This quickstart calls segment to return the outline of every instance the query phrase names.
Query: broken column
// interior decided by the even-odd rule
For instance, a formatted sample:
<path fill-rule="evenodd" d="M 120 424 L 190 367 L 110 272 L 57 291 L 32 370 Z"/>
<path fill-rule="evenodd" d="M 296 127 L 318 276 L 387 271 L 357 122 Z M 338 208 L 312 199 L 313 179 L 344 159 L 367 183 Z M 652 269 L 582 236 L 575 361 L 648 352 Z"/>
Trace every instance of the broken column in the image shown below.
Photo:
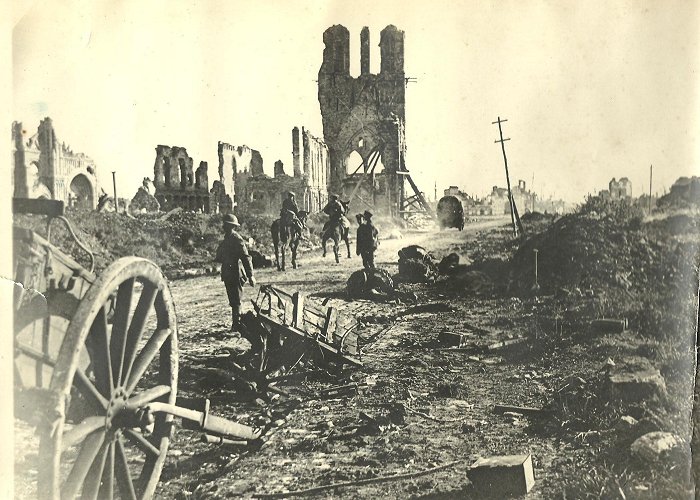
<path fill-rule="evenodd" d="M 309 135 L 307 131 L 302 127 L 302 133 L 303 155 L 303 172 L 305 176 L 310 177 L 310 150 Z"/>
<path fill-rule="evenodd" d="M 292 130 L 292 142 L 293 164 L 293 177 L 301 177 L 300 152 L 300 145 L 299 128 L 295 126 Z"/>

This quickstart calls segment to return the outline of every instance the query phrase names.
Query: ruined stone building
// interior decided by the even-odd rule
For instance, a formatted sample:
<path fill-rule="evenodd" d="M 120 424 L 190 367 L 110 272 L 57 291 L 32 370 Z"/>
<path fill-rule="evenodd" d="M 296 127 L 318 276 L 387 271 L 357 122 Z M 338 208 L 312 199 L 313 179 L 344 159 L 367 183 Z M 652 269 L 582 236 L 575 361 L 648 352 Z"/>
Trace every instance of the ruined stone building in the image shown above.
<path fill-rule="evenodd" d="M 210 212 L 210 196 L 208 186 L 207 162 L 202 161 L 196 171 L 193 171 L 193 159 L 187 154 L 186 147 L 158 145 L 156 149 L 156 158 L 154 166 L 154 173 L 155 197 L 159 203 L 162 210 L 167 211 L 180 207 L 186 210 Z"/>
<path fill-rule="evenodd" d="M 370 34 L 367 26 L 362 29 L 360 35 L 360 60 L 361 74 L 357 77 L 350 76 L 349 31 L 343 25 L 334 25 L 323 33 L 324 44 L 323 61 L 318 74 L 318 97 L 322 116 L 324 139 L 328 148 L 330 168 L 329 188 L 346 199 L 355 194 L 351 204 L 351 211 L 361 211 L 369 205 L 376 210 L 397 215 L 408 208 L 409 199 L 404 198 L 404 179 L 409 180 L 405 164 L 405 107 L 404 32 L 391 25 L 381 31 L 379 44 L 381 56 L 379 75 L 370 73 Z M 416 196 L 424 200 L 414 184 L 410 181 Z"/>
<path fill-rule="evenodd" d="M 323 140 L 312 135 L 309 131 L 302 127 L 301 132 L 301 145 L 298 127 L 293 127 L 292 133 L 293 169 L 294 178 L 301 181 L 296 189 L 296 194 L 301 208 L 311 212 L 321 210 L 328 200 L 329 177 L 330 167 L 328 148 Z M 302 159 L 303 170 L 299 163 L 300 155 Z"/>
<path fill-rule="evenodd" d="M 20 122 L 14 122 L 12 128 L 12 145 L 14 165 L 12 171 L 13 196 L 25 198 L 41 198 L 63 200 L 68 206 L 95 209 L 98 197 L 98 186 L 95 163 L 83 153 L 76 153 L 58 138 L 50 118 L 46 117 L 39 125 L 36 134 L 29 136 Z"/>
<path fill-rule="evenodd" d="M 627 177 L 619 178 L 619 181 L 614 178 L 613 177 L 609 183 L 609 189 L 600 191 L 599 196 L 605 199 L 617 200 L 624 199 L 632 199 L 632 187 L 631 182 Z"/>
<path fill-rule="evenodd" d="M 297 126 L 292 129 L 292 151 L 293 161 L 292 176 L 285 172 L 283 162 L 279 159 L 274 165 L 274 176 L 270 177 L 264 173 L 262 157 L 258 151 L 245 146 L 235 146 L 222 142 L 218 142 L 219 170 L 219 180 L 214 182 L 212 189 L 212 198 L 216 204 L 216 210 L 229 213 L 235 205 L 239 210 L 276 215 L 287 192 L 295 192 L 299 209 L 318 212 L 328 200 L 328 174 L 329 168 L 328 151 L 323 141 L 302 127 L 301 132 Z"/>
<path fill-rule="evenodd" d="M 609 183 L 609 189 L 610 195 L 612 199 L 628 199 L 632 197 L 632 186 L 631 182 L 627 177 L 623 177 L 617 181 L 613 177 Z"/>
<path fill-rule="evenodd" d="M 262 155 L 258 151 L 245 146 L 235 146 L 219 141 L 218 146 L 218 156 L 219 162 L 218 169 L 219 179 L 213 183 L 212 192 L 212 199 L 216 206 L 215 211 L 223 213 L 230 213 L 235 205 L 252 201 L 267 203 L 264 193 L 251 193 L 248 189 L 248 180 L 253 177 L 264 176 Z M 262 198 L 252 199 L 254 195 Z"/>
<path fill-rule="evenodd" d="M 526 182 L 520 179 L 517 186 L 511 186 L 511 192 L 519 213 L 522 214 L 532 211 L 536 204 L 537 198 L 536 194 L 527 189 Z M 494 215 L 510 213 L 510 203 L 508 197 L 508 192 L 507 188 L 500 188 L 494 185 L 491 192 L 486 198 L 486 203 L 492 206 L 492 212 Z"/>

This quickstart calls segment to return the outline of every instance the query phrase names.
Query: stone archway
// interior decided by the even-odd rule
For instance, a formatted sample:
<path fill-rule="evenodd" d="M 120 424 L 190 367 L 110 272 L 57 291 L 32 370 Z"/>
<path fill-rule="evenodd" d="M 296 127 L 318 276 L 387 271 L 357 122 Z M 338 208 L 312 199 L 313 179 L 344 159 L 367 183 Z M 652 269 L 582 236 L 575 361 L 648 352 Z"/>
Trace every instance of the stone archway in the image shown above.
<path fill-rule="evenodd" d="M 94 207 L 94 198 L 93 187 L 89 179 L 83 174 L 77 174 L 72 180 L 70 184 L 70 193 L 73 204 L 76 208 L 91 209 Z"/>

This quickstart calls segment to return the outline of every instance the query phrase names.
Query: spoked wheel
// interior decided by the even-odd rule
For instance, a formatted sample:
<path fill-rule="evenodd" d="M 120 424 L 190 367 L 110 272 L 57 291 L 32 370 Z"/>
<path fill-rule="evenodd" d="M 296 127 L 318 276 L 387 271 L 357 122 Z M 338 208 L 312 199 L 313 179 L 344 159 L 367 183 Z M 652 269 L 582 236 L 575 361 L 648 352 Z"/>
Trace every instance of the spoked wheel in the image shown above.
<path fill-rule="evenodd" d="M 39 497 L 45 498 L 111 498 L 142 499 L 152 497 L 161 473 L 169 445 L 172 415 L 158 413 L 153 421 L 145 420 L 145 405 L 157 401 L 175 404 L 177 385 L 177 327 L 174 307 L 167 283 L 160 270 L 154 263 L 140 258 L 128 257 L 117 260 L 97 279 L 80 302 L 60 349 L 50 386 L 52 401 L 48 402 L 47 421 L 42 427 L 38 484 Z"/>

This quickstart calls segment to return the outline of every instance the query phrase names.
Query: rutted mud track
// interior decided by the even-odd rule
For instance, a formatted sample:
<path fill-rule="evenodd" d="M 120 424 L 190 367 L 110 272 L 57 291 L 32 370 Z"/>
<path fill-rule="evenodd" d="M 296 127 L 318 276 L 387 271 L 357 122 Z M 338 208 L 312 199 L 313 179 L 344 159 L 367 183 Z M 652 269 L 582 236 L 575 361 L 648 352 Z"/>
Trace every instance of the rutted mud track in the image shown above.
<path fill-rule="evenodd" d="M 410 313 L 410 305 L 379 304 L 366 301 L 346 302 L 342 294 L 347 276 L 361 265 L 356 255 L 335 265 L 332 255 L 304 254 L 300 260 L 302 267 L 282 273 L 269 270 L 258 272 L 259 282 L 307 293 L 312 300 L 326 298 L 344 314 L 385 318 L 399 315 L 395 324 L 380 336 L 363 354 L 364 368 L 351 375 L 353 380 L 377 379 L 375 384 L 355 395 L 332 400 L 304 397 L 304 387 L 323 387 L 323 380 L 309 381 L 299 387 L 287 386 L 288 391 L 302 395 L 303 401 L 261 450 L 246 452 L 197 443 L 196 435 L 180 429 L 173 443 L 159 489 L 159 496 L 189 498 L 272 493 L 387 475 L 415 472 L 457 460 L 464 461 L 443 471 L 423 477 L 323 492 L 324 496 L 376 498 L 387 495 L 398 498 L 441 493 L 448 496 L 465 495 L 466 465 L 479 454 L 533 453 L 538 476 L 551 460 L 557 443 L 539 438 L 534 441 L 525 431 L 526 421 L 508 421 L 492 412 L 494 402 L 536 406 L 543 403 L 548 372 L 537 366 L 543 360 L 526 360 L 527 366 L 493 357 L 477 362 L 469 359 L 469 353 L 441 350 L 436 340 L 440 331 L 464 332 L 472 330 L 478 342 L 489 343 L 523 333 L 524 324 L 518 321 L 518 301 L 488 299 L 451 300 L 434 287 L 415 287 L 421 303 L 442 301 L 450 307 L 435 307 L 435 312 Z M 214 356 L 226 352 L 229 317 L 223 286 L 216 277 L 203 277 L 171 283 L 179 320 L 181 354 L 180 394 L 207 396 L 212 400 L 212 412 L 243 420 L 262 411 L 254 402 L 242 402 L 235 395 L 235 383 L 226 377 Z M 455 231 L 416 233 L 404 239 L 383 241 L 378 254 L 377 264 L 393 274 L 397 271 L 396 251 L 413 242 L 439 253 L 458 246 L 467 254 L 478 232 L 502 225 L 504 221 L 490 221 Z M 381 425 L 369 432 L 344 433 L 362 424 L 361 411 L 375 418 Z M 533 373 L 519 382 L 505 382 L 512 373 Z M 389 325 L 381 324 L 366 329 L 365 336 Z M 255 298 L 256 290 L 245 288 L 246 298 Z"/>

